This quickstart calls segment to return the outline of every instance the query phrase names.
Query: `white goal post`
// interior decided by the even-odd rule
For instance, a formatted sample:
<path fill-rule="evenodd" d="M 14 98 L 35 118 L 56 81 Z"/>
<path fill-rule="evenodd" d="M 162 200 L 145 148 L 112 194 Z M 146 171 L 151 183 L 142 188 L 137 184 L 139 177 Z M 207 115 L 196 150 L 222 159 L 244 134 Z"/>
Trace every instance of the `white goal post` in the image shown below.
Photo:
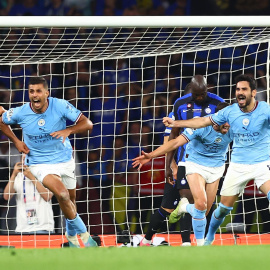
<path fill-rule="evenodd" d="M 168 115 L 176 98 L 182 96 L 186 85 L 195 74 L 202 74 L 207 78 L 209 90 L 219 95 L 229 102 L 234 102 L 234 77 L 241 73 L 249 73 L 258 81 L 258 99 L 269 101 L 269 51 L 270 29 L 269 17 L 221 16 L 201 17 L 75 17 L 26 17 L 0 17 L 0 105 L 8 109 L 27 102 L 27 84 L 31 76 L 42 76 L 48 80 L 51 96 L 67 99 L 93 121 L 94 127 L 92 134 L 75 135 L 71 139 L 75 154 L 76 171 L 78 179 L 77 207 L 90 233 L 100 235 L 105 246 L 111 245 L 107 240 L 110 235 L 115 235 L 123 230 L 142 235 L 146 231 L 151 213 L 160 206 L 164 182 L 164 157 L 158 158 L 139 172 L 131 167 L 132 158 L 140 154 L 141 149 L 151 151 L 163 143 L 164 128 L 162 122 L 162 117 Z M 249 188 L 236 204 L 231 215 L 227 217 L 220 230 L 220 244 L 234 243 L 235 238 L 226 233 L 226 224 L 231 223 L 245 223 L 242 243 L 264 243 L 270 230 L 270 219 L 267 200 L 253 188 Z M 7 182 L 7 175 L 0 177 L 0 245 L 12 245 L 11 240 L 16 225 L 15 216 L 16 202 L 3 200 L 3 189 Z M 1 134 L 0 145 L 0 159 L 4 159 L 2 169 L 10 175 L 16 160 L 20 158 L 13 145 Z M 180 240 L 172 234 L 179 231 L 179 227 L 171 228 L 167 222 L 163 227 L 162 234 L 171 244 L 178 245 Z M 65 230 L 61 213 L 54 198 L 55 232 L 62 235 Z M 20 128 L 14 127 L 16 134 L 20 135 Z M 54 246 L 52 239 L 48 244 Z"/>

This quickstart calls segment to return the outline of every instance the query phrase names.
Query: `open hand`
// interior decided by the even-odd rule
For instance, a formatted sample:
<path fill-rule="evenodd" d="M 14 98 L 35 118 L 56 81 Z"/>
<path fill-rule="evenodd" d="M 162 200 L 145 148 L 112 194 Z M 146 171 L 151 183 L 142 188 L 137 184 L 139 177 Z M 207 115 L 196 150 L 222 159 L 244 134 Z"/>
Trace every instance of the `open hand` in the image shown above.
<path fill-rule="evenodd" d="M 62 130 L 61 130 L 50 133 L 51 136 L 58 139 L 62 137 L 63 139 L 62 138 L 62 143 L 64 143 L 66 139 L 70 134 L 70 131 L 66 129 Z"/>
<path fill-rule="evenodd" d="M 136 167 L 139 166 L 138 169 L 139 171 L 143 165 L 151 160 L 150 154 L 148 153 L 143 152 L 145 151 L 140 152 L 142 153 L 142 155 L 137 157 L 133 159 L 134 163 L 133 161 L 132 165 L 134 169 Z"/>

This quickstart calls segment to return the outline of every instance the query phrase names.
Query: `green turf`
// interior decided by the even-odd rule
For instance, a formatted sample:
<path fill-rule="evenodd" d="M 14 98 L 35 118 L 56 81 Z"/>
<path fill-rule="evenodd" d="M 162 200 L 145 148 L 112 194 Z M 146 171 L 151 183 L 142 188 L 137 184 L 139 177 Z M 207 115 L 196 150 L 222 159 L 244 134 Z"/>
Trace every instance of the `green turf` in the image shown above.
<path fill-rule="evenodd" d="M 151 269 L 155 270 L 159 269 L 166 270 L 176 269 L 183 270 L 190 270 L 192 269 L 205 270 L 215 269 L 220 270 L 243 269 L 247 270 L 268 269 L 270 260 L 269 252 L 270 246 L 264 245 L 259 246 L 219 246 L 197 247 L 145 247 L 129 248 L 125 247 L 119 248 L 115 247 L 107 248 L 72 249 L 70 248 L 58 249 L 12 249 L 0 248 L 0 261 L 1 269 L 17 270 L 24 269 L 29 270 L 33 269 L 37 270 L 46 269 L 50 270 L 57 269 L 83 269 L 94 270 L 119 269 L 138 270 Z"/>

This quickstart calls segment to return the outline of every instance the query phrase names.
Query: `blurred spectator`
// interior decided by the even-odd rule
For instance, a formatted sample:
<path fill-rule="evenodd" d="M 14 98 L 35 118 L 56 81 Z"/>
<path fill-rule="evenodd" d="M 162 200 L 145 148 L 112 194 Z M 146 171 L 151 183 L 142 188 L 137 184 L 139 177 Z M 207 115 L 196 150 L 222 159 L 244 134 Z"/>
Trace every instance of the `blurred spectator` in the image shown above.
<path fill-rule="evenodd" d="M 49 16 L 70 16 L 75 14 L 76 10 L 74 7 L 71 7 L 67 6 L 64 0 L 51 0 L 49 5 L 47 6 L 46 11 L 46 15 Z"/>
<path fill-rule="evenodd" d="M 169 5 L 165 12 L 165 15 L 173 16 L 177 16 L 190 15 L 189 12 L 190 12 L 189 8 L 190 6 L 190 2 L 193 0 L 177 0 L 175 1 Z"/>
<path fill-rule="evenodd" d="M 145 16 L 143 15 L 152 16 L 160 16 L 164 15 L 164 10 L 163 1 L 159 0 L 136 0 L 140 16 Z"/>
<path fill-rule="evenodd" d="M 105 81 L 109 84 L 110 87 L 114 92 L 116 88 L 117 90 L 117 95 L 119 96 L 123 95 L 123 92 L 125 92 L 125 89 L 134 88 L 139 92 L 140 88 L 138 84 L 137 85 L 138 81 L 137 76 L 135 72 L 130 66 L 128 60 L 129 59 L 116 59 L 118 60 L 113 60 L 113 61 L 112 65 L 107 65 L 104 72 L 104 77 Z"/>
<path fill-rule="evenodd" d="M 80 110 L 87 116 L 88 114 L 88 107 L 85 106 L 82 101 L 86 97 L 81 98 L 78 94 L 77 89 L 76 87 L 66 87 L 64 93 L 64 99 L 65 99 L 71 103 L 74 106 Z"/>
<path fill-rule="evenodd" d="M 167 80 L 163 80 L 164 84 L 164 89 L 167 89 L 167 92 L 169 95 L 168 105 L 173 105 L 176 100 L 176 99 L 180 97 L 180 91 L 178 86 L 177 85 L 177 78 L 171 72 L 166 79 Z"/>
<path fill-rule="evenodd" d="M 140 155 L 141 151 L 142 144 L 141 143 L 141 126 L 140 122 L 136 121 L 137 122 L 131 122 L 129 126 L 128 139 L 128 151 L 129 159 L 132 159 Z M 144 150 L 143 148 L 142 150 Z"/>
<path fill-rule="evenodd" d="M 6 16 L 8 15 L 10 10 L 14 3 L 14 0 L 1 0 L 0 3 L 0 16 Z"/>
<path fill-rule="evenodd" d="M 8 90 L 3 82 L 0 82 L 0 106 L 3 106 L 6 110 L 10 108 L 9 107 L 14 98 L 15 92 L 13 91 Z"/>
<path fill-rule="evenodd" d="M 82 189 L 81 201 L 77 203 L 78 208 L 81 213 L 87 213 L 91 215 L 91 224 L 89 225 L 94 225 L 91 231 L 95 231 L 95 233 L 114 233 L 114 227 L 111 225 L 114 224 L 114 218 L 110 209 L 111 190 L 112 186 L 113 177 L 112 172 L 113 170 L 111 161 L 108 161 L 104 159 L 105 151 L 102 149 L 91 149 L 88 154 L 87 162 L 83 162 L 81 165 L 81 169 L 83 177 L 83 187 L 88 187 Z M 99 225 L 96 229 L 95 227 L 96 225 L 101 223 L 101 221 L 103 225 L 102 230 Z M 82 214 L 83 218 L 86 218 L 84 214 Z"/>
<path fill-rule="evenodd" d="M 14 194 L 16 194 L 16 202 L 17 206 L 16 217 L 16 221 L 17 225 L 15 231 L 18 233 L 25 233 L 29 234 L 33 233 L 40 234 L 48 234 L 54 232 L 54 223 L 51 199 L 53 195 L 50 191 L 43 186 L 39 181 L 35 179 L 28 166 L 23 166 L 24 160 L 23 162 L 19 162 L 15 164 L 14 169 L 9 181 L 4 190 L 4 199 L 10 201 Z"/>
<path fill-rule="evenodd" d="M 38 5 L 37 0 L 22 0 L 22 2 L 16 3 L 12 6 L 8 14 L 10 16 L 41 16 L 45 15 L 44 9 L 41 9 Z"/>
<path fill-rule="evenodd" d="M 93 8 L 94 0 L 64 0 L 65 4 L 69 7 L 74 8 L 79 11 L 82 15 L 87 16 L 93 15 Z"/>
<path fill-rule="evenodd" d="M 104 161 L 101 157 L 101 149 L 95 150 L 89 150 L 88 155 L 87 162 L 83 162 L 81 166 L 81 170 L 83 177 L 83 185 L 84 187 L 88 186 L 92 183 L 96 189 L 97 194 L 100 194 L 100 199 L 102 199 L 103 208 L 103 212 L 109 212 L 109 200 L 111 192 L 112 182 L 112 161 Z"/>
<path fill-rule="evenodd" d="M 251 0 L 247 1 L 239 0 L 229 1 L 225 1 L 215 0 L 213 4 L 217 6 L 216 13 L 218 15 L 258 15 L 256 16 L 263 15 L 269 15 L 270 9 L 270 1 L 268 0 L 262 0 L 264 1 L 258 0 Z"/>
<path fill-rule="evenodd" d="M 6 160 L 1 158 L 1 155 L 0 158 L 0 176 L 1 174 L 0 181 L 0 234 L 4 234 L 4 230 L 6 230 L 6 221 L 7 223 L 6 216 L 7 216 L 6 213 L 7 209 L 6 208 L 6 201 L 4 198 L 4 190 L 6 185 L 7 185 L 9 178 L 9 166 Z M 15 216 L 14 214 L 13 219 Z"/>
<path fill-rule="evenodd" d="M 129 88 L 127 85 L 124 90 L 123 96 L 121 99 L 124 105 L 122 107 L 127 108 L 124 111 L 124 116 L 122 126 L 121 124 L 120 134 L 126 134 L 127 132 L 129 123 L 133 121 L 137 121 L 140 120 L 142 111 L 141 108 L 141 91 L 136 91 L 138 90 L 134 87 Z"/>
<path fill-rule="evenodd" d="M 92 92 L 98 94 L 98 98 L 92 98 L 90 106 L 90 118 L 94 125 L 92 133 L 90 139 L 95 146 L 97 148 L 103 145 L 107 148 L 111 148 L 112 143 L 114 136 L 119 134 L 121 127 L 123 123 L 125 107 L 121 99 L 115 98 L 115 94 L 110 96 L 110 87 L 106 82 L 105 84 L 99 83 L 98 85 L 94 86 Z"/>
<path fill-rule="evenodd" d="M 9 69 L 2 70 L 2 76 L 1 80 L 4 84 L 7 89 L 12 89 L 10 90 L 15 92 L 11 94 L 12 100 L 11 106 L 18 106 L 20 103 L 29 101 L 29 98 L 27 92 L 26 95 L 24 89 L 26 89 L 28 84 L 29 78 L 31 74 L 31 67 L 28 65 L 15 65 L 11 67 L 13 68 L 7 68 Z"/>
<path fill-rule="evenodd" d="M 9 140 L 6 135 L 5 135 L 0 132 L 0 155 L 1 159 L 4 159 L 8 165 L 9 169 L 13 168 L 16 163 L 20 161 L 21 157 L 21 155 L 18 151 L 17 149 L 11 141 L 9 141 Z"/>
<path fill-rule="evenodd" d="M 205 1 L 197 0 L 187 0 L 187 2 L 189 5 L 189 9 L 190 9 L 189 13 L 186 14 L 195 16 L 202 15 L 206 16 L 213 15 L 220 15 L 219 13 L 219 9 L 216 3 L 217 3 L 218 0 L 203 0 Z"/>
<path fill-rule="evenodd" d="M 114 141 L 114 149 L 112 155 L 110 159 L 113 160 L 113 172 L 115 176 L 115 182 L 125 185 L 127 184 L 127 177 L 128 173 L 132 167 L 131 162 L 132 164 L 132 160 L 128 158 L 126 143 L 125 145 L 126 139 L 123 137 L 116 137 Z"/>
<path fill-rule="evenodd" d="M 112 14 L 117 16 L 122 15 L 122 7 L 121 0 L 97 0 L 99 1 L 95 1 L 95 11 L 94 15 L 97 16 L 101 16 L 106 14 L 104 13 L 108 13 L 105 15 L 111 15 Z"/>
<path fill-rule="evenodd" d="M 154 138 L 151 144 L 158 146 L 163 139 L 164 127 L 162 120 L 163 117 L 166 117 L 166 114 L 165 105 L 161 98 L 161 97 L 154 99 L 153 99 L 152 95 L 145 95 L 143 101 L 143 109 L 142 118 L 144 125 L 148 125 L 150 129 L 153 134 L 154 134 Z"/>
<path fill-rule="evenodd" d="M 160 55 L 162 56 L 157 56 L 154 60 L 154 62 L 151 68 L 148 68 L 144 78 L 147 82 L 145 87 L 144 90 L 145 93 L 155 93 L 159 96 L 161 95 L 166 96 L 167 92 L 166 84 L 167 78 L 168 77 L 170 73 L 169 66 L 169 57 L 166 55 L 164 56 Z"/>

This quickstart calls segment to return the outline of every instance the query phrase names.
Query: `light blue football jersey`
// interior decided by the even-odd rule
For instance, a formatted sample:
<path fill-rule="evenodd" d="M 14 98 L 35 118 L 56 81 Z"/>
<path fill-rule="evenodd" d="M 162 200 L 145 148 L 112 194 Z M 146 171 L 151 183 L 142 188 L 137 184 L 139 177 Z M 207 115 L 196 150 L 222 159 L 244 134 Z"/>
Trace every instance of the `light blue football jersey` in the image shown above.
<path fill-rule="evenodd" d="M 256 107 L 250 112 L 243 112 L 236 103 L 227 107 L 213 115 L 209 117 L 213 123 L 220 125 L 226 122 L 230 124 L 231 129 L 233 133 L 233 145 L 231 157 L 231 161 L 235 163 L 246 164 L 254 164 L 268 160 L 269 160 L 269 148 L 270 138 L 269 134 L 270 114 L 270 108 L 267 103 L 262 101 L 256 103 Z"/>
<path fill-rule="evenodd" d="M 226 155 L 229 148 L 229 144 L 232 140 L 232 132 L 229 130 L 227 134 L 222 134 L 214 130 L 212 126 L 207 127 L 198 129 L 194 130 L 195 129 L 186 128 L 182 134 L 189 142 L 186 147 L 186 153 L 185 157 L 186 161 L 190 161 L 195 163 L 201 165 L 209 167 L 219 167 L 223 165 L 226 160 Z"/>
<path fill-rule="evenodd" d="M 52 137 L 49 133 L 65 129 L 67 119 L 73 122 L 77 121 L 81 115 L 81 112 L 68 102 L 66 100 L 49 97 L 48 100 L 48 108 L 44 113 L 40 114 L 34 112 L 31 107 L 31 103 L 27 103 L 19 107 L 10 109 L 3 114 L 3 122 L 8 125 L 13 124 L 18 124 L 22 127 L 24 141 L 30 150 L 30 151 L 26 158 L 26 165 L 41 164 L 55 164 L 69 161 L 72 157 L 72 147 L 68 138 L 67 137 L 63 144 L 62 138 L 57 139 Z"/>

